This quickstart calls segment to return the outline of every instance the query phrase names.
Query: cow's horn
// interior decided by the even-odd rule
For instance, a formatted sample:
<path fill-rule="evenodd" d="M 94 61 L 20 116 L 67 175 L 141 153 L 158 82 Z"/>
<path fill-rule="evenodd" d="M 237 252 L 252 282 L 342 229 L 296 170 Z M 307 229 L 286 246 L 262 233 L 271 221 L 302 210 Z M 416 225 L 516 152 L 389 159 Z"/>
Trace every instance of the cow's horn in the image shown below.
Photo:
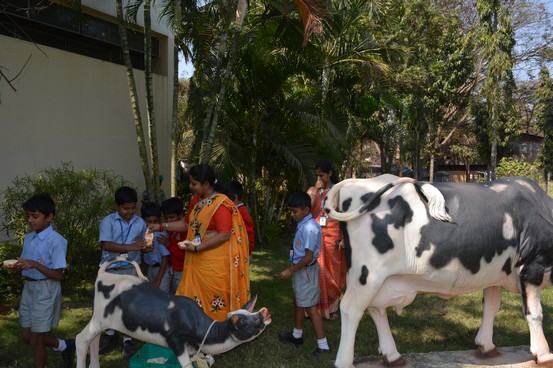
<path fill-rule="evenodd" d="M 257 299 L 257 295 L 256 295 L 248 301 L 242 308 L 243 309 L 250 311 L 248 312 L 253 312 Z"/>

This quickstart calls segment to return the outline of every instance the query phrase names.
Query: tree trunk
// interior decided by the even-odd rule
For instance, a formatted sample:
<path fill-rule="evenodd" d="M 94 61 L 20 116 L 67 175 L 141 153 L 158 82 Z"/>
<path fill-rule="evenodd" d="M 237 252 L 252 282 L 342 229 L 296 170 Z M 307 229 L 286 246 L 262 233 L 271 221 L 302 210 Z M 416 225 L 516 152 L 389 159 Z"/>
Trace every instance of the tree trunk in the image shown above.
<path fill-rule="evenodd" d="M 180 26 L 182 14 L 181 4 L 181 0 L 176 0 L 174 5 L 175 19 L 175 23 L 173 53 L 174 64 L 173 73 L 173 102 L 172 109 L 171 132 L 171 159 L 170 192 L 172 197 L 177 195 L 177 176 L 178 154 L 178 146 L 180 139 L 181 130 L 178 125 L 178 111 L 179 85 L 178 64 L 179 66 L 179 44 Z"/>
<path fill-rule="evenodd" d="M 220 114 L 225 97 L 226 89 L 234 61 L 235 52 L 238 47 L 241 31 L 247 8 L 247 0 L 238 0 L 236 12 L 235 27 L 232 44 L 228 51 L 227 62 L 224 72 L 219 92 L 215 99 L 215 103 L 213 111 L 213 115 L 212 119 L 209 123 L 209 130 L 206 143 L 203 145 L 200 158 L 200 162 L 207 162 L 210 160 L 211 154 L 215 139 L 215 135 L 217 128 Z"/>
<path fill-rule="evenodd" d="M 489 180 L 494 180 L 496 179 L 496 175 L 497 159 L 497 139 L 493 138 L 491 146 L 490 163 L 490 171 Z"/>
<path fill-rule="evenodd" d="M 151 0 L 144 0 L 144 31 L 145 61 L 145 80 L 146 98 L 148 118 L 148 133 L 153 181 L 152 179 L 153 186 L 149 198 L 155 202 L 160 204 L 160 190 L 159 163 L 157 147 L 156 123 L 153 93 L 152 68 L 152 48 L 151 25 Z"/>
<path fill-rule="evenodd" d="M 429 181 L 430 183 L 434 182 L 434 171 L 435 159 L 435 155 L 433 152 L 430 156 L 429 171 Z"/>
<path fill-rule="evenodd" d="M 247 188 L 250 195 L 251 200 L 249 201 L 254 223 L 259 219 L 258 215 L 257 200 L 257 192 L 255 183 L 257 178 L 256 176 L 257 158 L 257 131 L 252 132 L 252 152 L 249 171 Z M 255 235 L 257 239 L 261 239 L 259 226 L 254 226 Z"/>
<path fill-rule="evenodd" d="M 152 187 L 150 177 L 150 172 L 146 147 L 144 140 L 144 134 L 140 111 L 136 86 L 133 69 L 130 57 L 129 47 L 126 33 L 126 29 L 122 6 L 122 0 L 116 0 L 116 9 L 118 21 L 118 27 L 122 50 L 126 71 L 128 85 L 131 103 L 133 118 L 135 126 L 139 153 L 142 171 L 144 177 L 146 190 L 151 193 Z"/>

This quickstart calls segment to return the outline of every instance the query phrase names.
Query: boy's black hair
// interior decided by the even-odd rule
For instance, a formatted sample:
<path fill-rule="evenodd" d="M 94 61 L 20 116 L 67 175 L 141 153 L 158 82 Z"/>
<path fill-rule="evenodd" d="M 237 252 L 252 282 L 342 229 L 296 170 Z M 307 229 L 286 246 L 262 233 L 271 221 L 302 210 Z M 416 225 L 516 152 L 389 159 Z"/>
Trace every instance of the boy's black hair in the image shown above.
<path fill-rule="evenodd" d="M 141 210 L 141 216 L 144 218 L 153 216 L 160 217 L 161 217 L 161 208 L 159 204 L 154 202 L 147 202 L 142 205 Z"/>
<path fill-rule="evenodd" d="M 33 196 L 26 201 L 22 206 L 25 211 L 29 211 L 33 212 L 37 211 L 47 216 L 51 214 L 55 215 L 55 203 L 51 197 L 48 193 L 40 193 Z"/>
<path fill-rule="evenodd" d="M 289 207 L 302 209 L 307 208 L 311 208 L 311 197 L 305 192 L 295 192 L 289 197 L 288 201 L 288 205 Z"/>
<path fill-rule="evenodd" d="M 127 203 L 136 203 L 138 202 L 138 198 L 136 190 L 130 187 L 126 186 L 123 186 L 118 188 L 115 192 L 115 200 L 116 204 L 121 205 Z"/>
<path fill-rule="evenodd" d="M 173 214 L 182 215 L 184 212 L 183 202 L 178 198 L 177 197 L 173 197 L 163 201 L 161 204 L 161 211 L 165 216 Z"/>
<path fill-rule="evenodd" d="M 229 181 L 226 185 L 228 194 L 226 195 L 230 198 L 234 200 L 234 196 L 236 195 L 238 199 L 238 200 L 242 200 L 243 193 L 243 189 L 242 185 L 239 181 L 233 180 L 234 181 Z"/>

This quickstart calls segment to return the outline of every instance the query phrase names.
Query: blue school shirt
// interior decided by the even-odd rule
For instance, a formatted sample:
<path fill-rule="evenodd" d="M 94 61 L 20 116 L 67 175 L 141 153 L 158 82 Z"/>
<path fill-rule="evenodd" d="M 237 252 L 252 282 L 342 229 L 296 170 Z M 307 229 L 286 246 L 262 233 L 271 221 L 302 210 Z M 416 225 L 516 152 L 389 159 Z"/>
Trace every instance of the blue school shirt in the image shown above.
<path fill-rule="evenodd" d="M 314 255 L 312 263 L 318 259 L 321 245 L 322 233 L 320 225 L 315 220 L 311 214 L 309 214 L 298 223 L 293 244 L 293 250 L 292 263 L 297 264 L 305 255 L 305 250 L 308 249 L 312 251 Z"/>
<path fill-rule="evenodd" d="M 99 231 L 99 243 L 101 246 L 101 242 L 106 241 L 121 244 L 133 244 L 137 237 L 143 240 L 147 229 L 145 221 L 140 217 L 134 215 L 128 223 L 121 218 L 119 214 L 116 212 L 107 216 L 100 222 Z M 102 249 L 102 252 L 100 265 L 112 258 L 119 256 L 122 253 L 114 252 L 109 252 Z M 128 259 L 137 262 L 139 265 L 141 262 L 141 251 L 130 251 L 125 253 Z M 132 267 L 128 263 L 114 262 L 107 268 L 128 267 Z"/>
<path fill-rule="evenodd" d="M 67 266 L 66 262 L 67 244 L 67 240 L 54 230 L 51 225 L 49 227 L 38 233 L 34 231 L 26 235 L 24 239 L 22 252 L 20 258 L 32 260 L 36 261 L 51 269 L 65 269 Z M 21 271 L 23 276 L 39 280 L 48 278 L 44 274 L 34 268 Z"/>
<path fill-rule="evenodd" d="M 153 240 L 154 247 L 154 251 L 150 252 L 144 252 L 144 262 L 149 265 L 160 264 L 163 256 L 169 256 L 170 252 L 163 244 L 159 243 L 158 236 L 168 237 L 168 233 L 165 231 L 161 232 L 154 232 L 154 242 Z"/>

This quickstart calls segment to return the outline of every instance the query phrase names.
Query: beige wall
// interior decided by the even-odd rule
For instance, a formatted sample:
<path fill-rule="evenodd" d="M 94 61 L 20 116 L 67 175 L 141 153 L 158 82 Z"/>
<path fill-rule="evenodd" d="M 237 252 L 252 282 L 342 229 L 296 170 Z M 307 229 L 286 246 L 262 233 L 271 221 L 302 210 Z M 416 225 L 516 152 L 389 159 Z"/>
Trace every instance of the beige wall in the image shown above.
<path fill-rule="evenodd" d="M 13 91 L 4 78 L 0 80 L 0 190 L 6 189 L 14 177 L 37 173 L 45 167 L 59 167 L 61 162 L 72 162 L 76 169 L 95 168 L 112 170 L 121 175 L 138 187 L 141 193 L 145 185 L 140 165 L 134 124 L 131 113 L 130 101 L 125 70 L 123 66 L 0 35 L 0 68 L 9 79 L 14 78 L 30 56 L 30 61 L 19 76 L 11 82 L 17 91 Z M 169 194 L 170 158 L 170 128 L 172 83 L 164 76 L 154 75 L 154 81 L 157 118 L 160 172 L 166 179 L 162 188 Z M 145 111 L 143 71 L 134 71 L 139 91 L 144 128 L 147 135 L 147 116 Z M 172 55 L 163 55 L 168 62 L 172 71 Z"/>

